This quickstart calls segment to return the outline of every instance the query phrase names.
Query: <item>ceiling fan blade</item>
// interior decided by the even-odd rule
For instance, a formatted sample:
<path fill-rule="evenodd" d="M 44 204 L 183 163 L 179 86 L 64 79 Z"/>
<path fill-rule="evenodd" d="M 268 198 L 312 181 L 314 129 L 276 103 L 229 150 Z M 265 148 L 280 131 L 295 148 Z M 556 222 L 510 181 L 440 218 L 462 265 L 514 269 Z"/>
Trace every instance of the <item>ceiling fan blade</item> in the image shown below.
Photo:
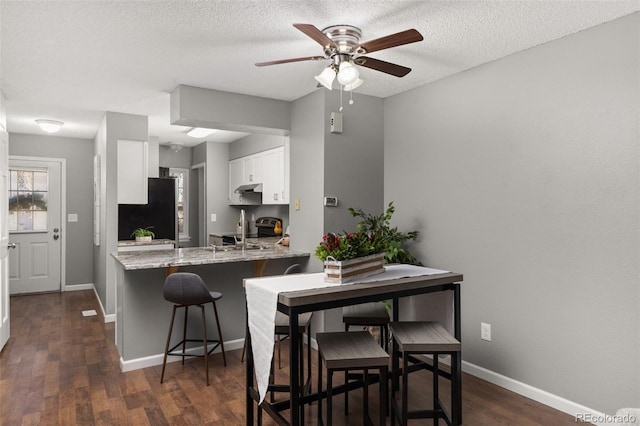
<path fill-rule="evenodd" d="M 406 67 L 388 62 L 372 58 L 362 56 L 355 59 L 354 63 L 361 66 L 392 75 L 399 77 L 402 77 L 408 74 L 411 70 L 411 68 Z"/>
<path fill-rule="evenodd" d="M 417 42 L 423 40 L 423 36 L 415 29 L 411 29 L 400 32 L 376 39 L 363 43 L 356 47 L 355 51 L 365 53 L 369 53 L 389 48 Z"/>
<path fill-rule="evenodd" d="M 293 62 L 322 60 L 326 59 L 328 59 L 323 56 L 311 56 L 307 57 L 302 57 L 294 58 L 279 60 L 263 62 L 255 63 L 255 65 L 259 67 L 280 64 Z"/>
<path fill-rule="evenodd" d="M 301 24 L 293 24 L 293 26 L 314 40 L 325 48 L 332 47 L 337 48 L 336 44 L 321 31 L 313 25 L 309 24 Z"/>

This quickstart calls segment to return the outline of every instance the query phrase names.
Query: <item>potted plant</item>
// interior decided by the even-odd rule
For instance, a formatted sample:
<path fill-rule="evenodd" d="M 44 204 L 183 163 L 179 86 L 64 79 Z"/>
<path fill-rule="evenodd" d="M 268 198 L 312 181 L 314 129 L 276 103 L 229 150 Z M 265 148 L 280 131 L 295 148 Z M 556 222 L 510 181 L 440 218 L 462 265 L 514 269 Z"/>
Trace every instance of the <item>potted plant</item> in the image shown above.
<path fill-rule="evenodd" d="M 325 281 L 344 283 L 382 272 L 384 263 L 406 263 L 420 265 L 419 261 L 402 245 L 409 240 L 416 240 L 419 231 L 413 231 L 406 233 L 398 231 L 397 227 L 392 227 L 390 223 L 394 210 L 393 201 L 388 204 L 386 211 L 379 215 L 369 214 L 358 208 L 349 208 L 348 210 L 351 216 L 363 218 L 357 225 L 357 231 L 343 234 L 329 233 L 324 235 L 315 252 L 316 257 L 324 263 L 325 269 Z"/>
<path fill-rule="evenodd" d="M 135 237 L 136 242 L 150 242 L 155 236 L 154 232 L 150 230 L 153 226 L 148 226 L 150 227 L 142 228 L 138 228 L 131 233 L 130 237 Z"/>

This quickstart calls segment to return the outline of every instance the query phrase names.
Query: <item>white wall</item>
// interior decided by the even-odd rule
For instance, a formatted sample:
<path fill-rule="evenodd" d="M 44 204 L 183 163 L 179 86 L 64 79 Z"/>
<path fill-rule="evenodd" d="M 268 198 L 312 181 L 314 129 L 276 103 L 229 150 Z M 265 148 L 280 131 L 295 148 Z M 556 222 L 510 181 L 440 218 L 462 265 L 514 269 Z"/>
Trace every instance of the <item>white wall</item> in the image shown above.
<path fill-rule="evenodd" d="M 385 200 L 396 200 L 398 225 L 423 233 L 416 253 L 427 265 L 464 273 L 462 297 L 464 360 L 607 414 L 625 406 L 637 406 L 640 399 L 640 307 L 639 278 L 640 232 L 638 120 L 639 108 L 639 16 L 635 14 L 508 57 L 385 100 Z M 480 341 L 480 321 L 492 324 L 493 342 Z"/>

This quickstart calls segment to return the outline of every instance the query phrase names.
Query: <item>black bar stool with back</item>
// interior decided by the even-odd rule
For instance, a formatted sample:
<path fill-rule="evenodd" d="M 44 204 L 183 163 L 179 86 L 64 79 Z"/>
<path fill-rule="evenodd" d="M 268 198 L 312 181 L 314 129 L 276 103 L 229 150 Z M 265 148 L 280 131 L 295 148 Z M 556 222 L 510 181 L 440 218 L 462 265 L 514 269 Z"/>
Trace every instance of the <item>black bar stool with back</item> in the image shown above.
<path fill-rule="evenodd" d="M 226 367 L 226 359 L 223 340 L 215 301 L 222 299 L 222 293 L 210 291 L 200 276 L 193 273 L 177 272 L 169 275 L 165 280 L 163 288 L 163 293 L 165 300 L 174 303 L 165 349 L 161 377 L 162 384 L 166 366 L 167 356 L 181 356 L 183 366 L 185 356 L 204 357 L 207 387 L 209 383 L 209 374 L 208 361 L 209 355 L 220 346 L 225 367 Z M 189 306 L 197 306 L 201 309 L 203 334 L 202 339 L 187 339 L 188 310 Z M 177 308 L 184 308 L 185 310 L 182 340 L 170 348 L 170 343 Z M 207 339 L 205 308 L 206 303 L 212 303 L 218 332 L 218 340 Z M 203 352 L 200 354 L 188 353 L 187 342 L 198 342 L 203 344 Z M 207 350 L 209 343 L 213 343 L 212 349 Z M 181 350 L 176 350 L 181 346 Z"/>

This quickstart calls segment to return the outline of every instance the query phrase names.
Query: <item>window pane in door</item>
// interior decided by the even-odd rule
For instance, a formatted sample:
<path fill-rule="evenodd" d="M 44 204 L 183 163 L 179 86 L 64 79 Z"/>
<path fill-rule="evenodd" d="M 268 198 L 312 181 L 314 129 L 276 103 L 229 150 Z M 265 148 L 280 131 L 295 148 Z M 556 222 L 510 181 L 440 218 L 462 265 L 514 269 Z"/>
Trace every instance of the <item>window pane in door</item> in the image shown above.
<path fill-rule="evenodd" d="M 47 228 L 47 212 L 45 211 L 34 211 L 33 214 L 33 230 L 46 230 Z"/>
<path fill-rule="evenodd" d="M 17 174 L 17 180 L 18 190 L 24 190 L 29 191 L 33 190 L 33 171 L 19 170 Z"/>
<path fill-rule="evenodd" d="M 10 187 L 8 204 L 9 210 L 9 231 L 41 231 L 47 229 L 48 221 L 48 170 L 36 169 L 31 170 L 21 169 L 10 170 L 9 175 L 9 187 Z"/>
<path fill-rule="evenodd" d="M 18 216 L 17 231 L 28 231 L 33 230 L 33 215 L 31 211 L 20 210 L 18 212 Z"/>
<path fill-rule="evenodd" d="M 48 191 L 48 173 L 44 171 L 34 171 L 33 174 L 33 191 Z"/>

